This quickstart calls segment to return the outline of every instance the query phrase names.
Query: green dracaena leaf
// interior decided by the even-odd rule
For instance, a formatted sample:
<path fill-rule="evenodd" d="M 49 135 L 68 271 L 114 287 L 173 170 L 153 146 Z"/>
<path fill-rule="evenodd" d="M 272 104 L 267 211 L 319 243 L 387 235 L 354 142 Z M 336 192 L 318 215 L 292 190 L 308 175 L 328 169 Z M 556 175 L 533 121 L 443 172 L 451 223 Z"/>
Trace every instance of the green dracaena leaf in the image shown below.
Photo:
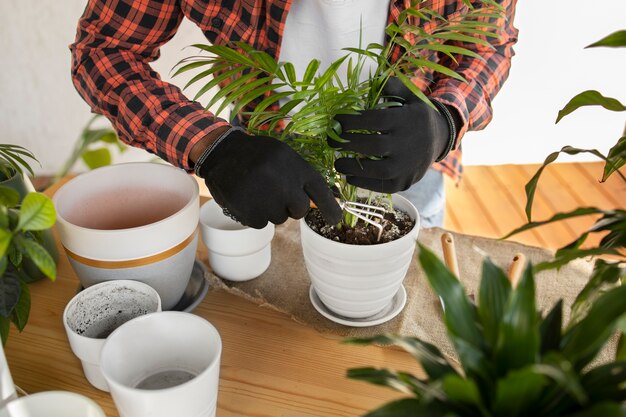
<path fill-rule="evenodd" d="M 462 378 L 460 375 L 451 375 L 444 376 L 442 387 L 446 395 L 447 399 L 455 403 L 470 407 L 479 410 L 482 415 L 487 415 L 486 408 L 482 400 L 480 392 L 474 380 Z"/>
<path fill-rule="evenodd" d="M 541 322 L 539 329 L 541 342 L 540 353 L 542 356 L 551 351 L 557 351 L 559 348 L 561 340 L 562 324 L 562 318 L 563 300 L 559 300 Z"/>
<path fill-rule="evenodd" d="M 2 316 L 0 314 L 0 334 L 2 341 L 3 346 L 6 345 L 8 338 L 10 330 L 10 319 Z"/>
<path fill-rule="evenodd" d="M 346 339 L 344 343 L 360 345 L 394 345 L 400 347 L 415 358 L 421 365 L 431 380 L 437 380 L 448 374 L 458 374 L 436 346 L 422 341 L 416 338 L 390 335 L 380 335 L 368 338 L 358 338 Z"/>
<path fill-rule="evenodd" d="M 604 347 L 611 335 L 618 319 L 626 312 L 626 286 L 619 286 L 607 292 L 598 298 L 589 311 L 587 315 L 576 324 L 569 328 L 563 336 L 561 343 L 561 350 L 564 356 L 573 364 L 576 369 L 582 369 L 596 356 L 600 349 Z"/>
<path fill-rule="evenodd" d="M 512 236 L 531 229 L 555 222 L 567 219 L 584 216 L 595 214 L 603 214 L 607 212 L 598 208 L 592 207 L 582 207 L 571 211 L 570 212 L 558 213 L 554 215 L 550 218 L 546 220 L 542 221 L 530 222 L 512 231 L 500 239 L 506 239 Z"/>
<path fill-rule="evenodd" d="M 519 285 L 513 290 L 504 309 L 498 332 L 498 339 L 494 355 L 494 360 L 500 376 L 504 375 L 508 370 L 522 368 L 535 362 L 538 357 L 540 345 L 539 326 L 535 298 L 535 285 L 532 267 L 529 263 L 525 269 Z"/>
<path fill-rule="evenodd" d="M 587 90 L 575 96 L 566 104 L 564 108 L 559 111 L 556 121 L 557 123 L 564 117 L 581 107 L 588 106 L 600 106 L 608 110 L 620 112 L 622 111 L 626 111 L 626 107 L 615 98 L 606 97 L 597 91 L 593 90 Z"/>
<path fill-rule="evenodd" d="M 496 393 L 492 408 L 494 415 L 511 417 L 526 416 L 536 400 L 540 398 L 544 387 L 546 383 L 546 377 L 536 372 L 530 366 L 522 369 L 512 371 L 503 378 L 498 380 L 496 386 Z"/>
<path fill-rule="evenodd" d="M 581 379 L 581 383 L 585 390 L 588 394 L 592 402 L 612 401 L 621 402 L 626 401 L 626 361 L 618 361 L 601 365 L 585 373 Z"/>
<path fill-rule="evenodd" d="M 511 285 L 505 273 L 493 263 L 489 258 L 485 258 L 482 267 L 482 273 L 479 290 L 479 296 L 478 315 L 483 328 L 484 335 L 488 344 L 493 348 L 497 342 L 499 325 L 510 296 L 511 290 Z"/>
<path fill-rule="evenodd" d="M 599 47 L 626 47 L 626 30 L 621 30 L 613 33 L 605 37 L 598 41 L 587 46 L 586 48 Z"/>
<path fill-rule="evenodd" d="M 34 192 L 30 192 L 23 200 L 20 208 L 19 219 L 16 229 L 19 230 L 29 231 L 44 230 L 53 226 L 56 220 L 56 211 L 51 200 L 43 194 Z"/>
<path fill-rule="evenodd" d="M 366 414 L 364 417 L 413 417 L 417 416 L 440 417 L 450 416 L 449 411 L 444 406 L 437 403 L 421 404 L 418 399 L 412 398 L 406 398 L 404 399 L 396 400 L 386 404 L 379 408 Z"/>
<path fill-rule="evenodd" d="M 626 136 L 622 136 L 618 141 L 616 145 L 611 148 L 607 156 L 602 179 L 601 181 L 604 182 L 615 172 L 619 172 L 618 170 L 623 167 L 626 163 Z"/>
<path fill-rule="evenodd" d="M 13 236 L 11 232 L 8 230 L 4 229 L 0 229 L 0 257 L 4 257 L 6 254 L 8 250 Z"/>

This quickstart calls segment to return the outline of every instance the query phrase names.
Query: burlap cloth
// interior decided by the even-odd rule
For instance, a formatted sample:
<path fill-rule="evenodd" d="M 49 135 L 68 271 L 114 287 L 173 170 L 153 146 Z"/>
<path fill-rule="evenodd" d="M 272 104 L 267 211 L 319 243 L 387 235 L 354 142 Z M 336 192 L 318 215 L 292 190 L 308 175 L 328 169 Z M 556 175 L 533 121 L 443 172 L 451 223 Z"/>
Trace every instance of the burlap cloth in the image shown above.
<path fill-rule="evenodd" d="M 272 242 L 272 261 L 268 270 L 258 278 L 245 282 L 233 282 L 222 280 L 209 272 L 209 278 L 212 289 L 222 289 L 264 307 L 268 307 L 288 315 L 295 321 L 314 328 L 323 333 L 343 337 L 363 337 L 386 333 L 417 337 L 438 346 L 447 356 L 454 357 L 453 349 L 446 335 L 446 330 L 441 318 L 441 309 L 439 301 L 430 288 L 415 258 L 404 281 L 408 296 L 406 307 L 397 317 L 381 325 L 363 328 L 349 327 L 334 323 L 319 314 L 312 305 L 309 299 L 310 282 L 305 266 L 300 241 L 299 225 L 297 221 L 290 220 L 284 224 L 276 227 L 276 232 Z M 553 252 L 516 243 L 453 233 L 456 248 L 461 279 L 468 293 L 477 294 L 483 257 L 487 255 L 500 267 L 507 269 L 516 253 L 524 253 L 531 262 L 536 263 L 551 259 Z M 545 271 L 536 276 L 538 306 L 545 311 L 561 298 L 565 299 L 565 316 L 569 317 L 569 307 L 580 290 L 585 284 L 592 270 L 592 262 L 580 260 L 571 263 L 557 271 Z M 440 238 L 444 230 L 437 228 L 421 229 L 418 240 L 442 257 Z"/>

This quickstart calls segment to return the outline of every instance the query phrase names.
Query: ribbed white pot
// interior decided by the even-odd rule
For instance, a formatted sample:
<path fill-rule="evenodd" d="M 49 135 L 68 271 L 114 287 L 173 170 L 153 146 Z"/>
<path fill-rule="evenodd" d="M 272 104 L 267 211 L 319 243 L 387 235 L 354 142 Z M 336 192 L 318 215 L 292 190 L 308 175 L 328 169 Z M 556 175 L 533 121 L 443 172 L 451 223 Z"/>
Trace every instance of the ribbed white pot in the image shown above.
<path fill-rule="evenodd" d="M 302 218 L 300 222 L 301 239 L 306 267 L 314 289 L 325 306 L 337 314 L 350 318 L 365 318 L 375 315 L 386 307 L 400 288 L 413 258 L 419 229 L 419 215 L 414 205 L 401 195 L 393 195 L 392 199 L 394 207 L 406 211 L 415 221 L 415 226 L 408 234 L 394 241 L 373 245 L 355 245 L 340 243 L 323 237 L 311 229 Z"/>

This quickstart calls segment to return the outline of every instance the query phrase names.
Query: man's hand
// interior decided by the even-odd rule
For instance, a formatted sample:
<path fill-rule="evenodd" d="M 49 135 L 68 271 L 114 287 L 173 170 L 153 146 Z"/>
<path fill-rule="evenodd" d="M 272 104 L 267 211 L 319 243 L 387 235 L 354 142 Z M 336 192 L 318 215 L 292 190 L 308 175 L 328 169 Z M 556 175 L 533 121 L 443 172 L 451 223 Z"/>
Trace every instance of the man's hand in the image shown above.
<path fill-rule="evenodd" d="M 336 170 L 347 176 L 347 181 L 353 185 L 375 191 L 389 193 L 405 190 L 423 177 L 433 162 L 443 158 L 447 152 L 451 134 L 447 119 L 443 115 L 420 100 L 396 78 L 390 78 L 383 92 L 384 96 L 401 101 L 403 106 L 364 111 L 357 115 L 340 115 L 335 118 L 341 124 L 343 132 L 340 136 L 350 142 L 341 143 L 331 139 L 327 140 L 330 146 L 362 154 L 365 158 L 341 158 L 335 161 Z M 351 133 L 365 130 L 372 133 Z"/>
<path fill-rule="evenodd" d="M 304 217 L 310 208 L 310 199 L 316 204 L 329 224 L 337 224 L 341 218 L 341 210 L 329 188 L 321 176 L 289 146 L 273 138 L 265 136 L 251 136 L 238 129 L 231 129 L 212 146 L 205 158 L 200 158 L 195 172 L 205 180 L 206 184 L 217 203 L 242 224 L 255 228 L 263 228 L 269 222 L 279 224 L 285 222 L 289 216 L 297 219 Z"/>

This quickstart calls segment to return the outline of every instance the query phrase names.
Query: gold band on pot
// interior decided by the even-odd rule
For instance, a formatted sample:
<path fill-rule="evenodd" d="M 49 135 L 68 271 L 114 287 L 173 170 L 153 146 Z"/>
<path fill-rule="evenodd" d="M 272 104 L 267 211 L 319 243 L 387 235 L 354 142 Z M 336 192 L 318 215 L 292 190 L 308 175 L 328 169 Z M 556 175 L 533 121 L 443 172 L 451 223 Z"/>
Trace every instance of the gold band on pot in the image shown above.
<path fill-rule="evenodd" d="M 177 245 L 163 252 L 157 254 L 142 258 L 120 261 L 107 261 L 90 259 L 76 254 L 65 247 L 64 248 L 68 256 L 81 264 L 92 267 L 104 269 L 119 269 L 144 266 L 152 264 L 166 259 L 182 251 L 194 238 L 196 234 L 195 230 L 189 237 Z"/>

